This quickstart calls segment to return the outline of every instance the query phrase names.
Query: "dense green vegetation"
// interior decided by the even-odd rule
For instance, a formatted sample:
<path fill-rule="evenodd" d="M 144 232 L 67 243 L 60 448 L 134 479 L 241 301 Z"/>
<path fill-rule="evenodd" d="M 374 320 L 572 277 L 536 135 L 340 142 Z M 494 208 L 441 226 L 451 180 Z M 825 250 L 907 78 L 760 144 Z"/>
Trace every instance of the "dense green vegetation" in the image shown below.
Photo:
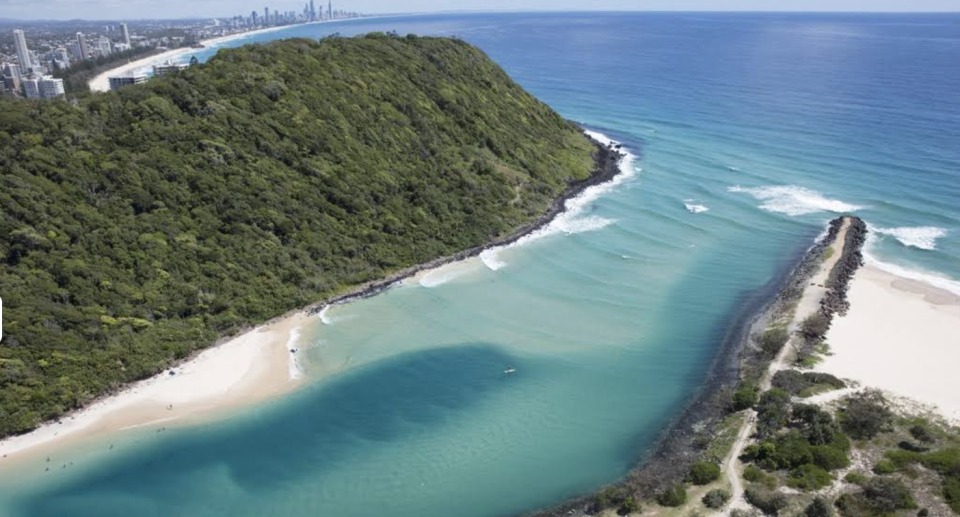
<path fill-rule="evenodd" d="M 133 380 L 144 378 L 226 335 L 412 265 L 478 245 L 507 234 L 542 214 L 571 181 L 586 178 L 594 168 L 595 147 L 576 127 L 525 92 L 480 51 L 459 40 L 373 35 L 355 39 L 291 40 L 222 51 L 206 64 L 113 93 L 86 96 L 76 105 L 65 102 L 3 101 L 0 105 L 0 287 L 4 303 L 4 336 L 0 346 L 0 436 L 21 432 Z"/>

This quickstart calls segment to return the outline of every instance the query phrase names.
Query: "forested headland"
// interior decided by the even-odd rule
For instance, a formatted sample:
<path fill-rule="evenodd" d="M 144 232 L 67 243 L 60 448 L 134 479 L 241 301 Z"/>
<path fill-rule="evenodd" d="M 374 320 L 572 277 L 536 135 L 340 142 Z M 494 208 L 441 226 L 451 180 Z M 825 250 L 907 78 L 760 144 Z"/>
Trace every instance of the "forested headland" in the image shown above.
<path fill-rule="evenodd" d="M 0 436 L 23 432 L 135 380 L 145 378 L 228 335 L 412 265 L 486 243 L 536 219 L 571 182 L 589 177 L 598 148 L 575 126 L 524 91 L 479 50 L 459 40 L 374 34 L 358 38 L 297 39 L 222 51 L 205 64 L 115 92 L 85 96 L 77 102 L 0 100 L 0 295 L 4 303 L 4 334 L 0 346 Z"/>

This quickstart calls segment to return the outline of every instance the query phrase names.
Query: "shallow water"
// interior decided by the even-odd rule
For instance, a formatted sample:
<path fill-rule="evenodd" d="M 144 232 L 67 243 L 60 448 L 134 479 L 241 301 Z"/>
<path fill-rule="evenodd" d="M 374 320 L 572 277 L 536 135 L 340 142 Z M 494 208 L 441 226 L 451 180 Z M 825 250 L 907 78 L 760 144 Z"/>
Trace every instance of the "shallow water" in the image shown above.
<path fill-rule="evenodd" d="M 255 40 L 381 30 L 459 36 L 481 47 L 525 87 L 566 116 L 624 143 L 637 157 L 617 186 L 573 204 L 576 209 L 539 238 L 435 271 L 379 296 L 331 309 L 300 334 L 306 375 L 323 379 L 281 401 L 242 411 L 220 422 L 159 433 L 148 428 L 85 444 L 55 460 L 75 464 L 47 474 L 39 462 L 13 474 L 0 468 L 0 514 L 16 516 L 89 515 L 296 515 L 495 516 L 515 514 L 593 489 L 622 475 L 696 392 L 730 325 L 749 299 L 785 269 L 838 212 L 853 211 L 878 230 L 870 248 L 873 259 L 920 274 L 938 274 L 944 287 L 960 287 L 960 93 L 960 17 L 939 15 L 508 14 L 407 17 L 299 27 L 249 38 Z M 123 444 L 108 452 L 105 439 Z"/>

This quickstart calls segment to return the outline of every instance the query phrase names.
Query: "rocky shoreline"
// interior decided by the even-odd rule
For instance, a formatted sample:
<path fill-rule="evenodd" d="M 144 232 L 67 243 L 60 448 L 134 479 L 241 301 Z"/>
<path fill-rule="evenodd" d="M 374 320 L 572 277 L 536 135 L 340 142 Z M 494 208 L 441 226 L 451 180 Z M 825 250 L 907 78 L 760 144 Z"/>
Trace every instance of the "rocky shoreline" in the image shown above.
<path fill-rule="evenodd" d="M 596 167 L 592 174 L 584 180 L 570 182 L 561 195 L 553 201 L 546 212 L 531 223 L 523 226 L 506 236 L 460 252 L 406 268 L 380 279 L 362 284 L 344 293 L 303 309 L 312 314 L 318 313 L 326 307 L 350 302 L 355 300 L 374 296 L 417 274 L 448 264 L 461 261 L 478 255 L 486 250 L 511 244 L 551 223 L 555 218 L 565 210 L 565 203 L 590 187 L 610 181 L 621 172 L 619 166 L 622 159 L 625 155 L 621 150 L 621 144 L 606 146 L 588 136 L 597 148 Z"/>
<path fill-rule="evenodd" d="M 519 228 L 508 235 L 479 246 L 403 269 L 380 279 L 355 286 L 344 293 L 285 313 L 253 326 L 244 327 L 231 334 L 221 336 L 209 346 L 195 351 L 187 356 L 168 365 L 165 369 L 177 367 L 194 359 L 200 354 L 263 326 L 271 325 L 305 311 L 311 315 L 317 314 L 327 306 L 344 303 L 376 295 L 419 273 L 478 255 L 487 249 L 510 244 L 550 223 L 557 216 L 565 210 L 565 203 L 589 187 L 609 181 L 621 172 L 619 166 L 625 155 L 620 144 L 605 145 L 590 136 L 585 135 L 596 147 L 595 168 L 588 178 L 570 182 L 558 198 L 554 200 L 543 214 L 530 223 Z M 136 379 L 86 401 L 78 408 L 49 421 L 41 423 L 38 427 L 51 422 L 59 423 L 92 405 L 121 393 L 131 385 L 161 374 L 157 373 Z M 3 439 L 33 432 L 36 428 L 1 438 Z"/>
<path fill-rule="evenodd" d="M 798 254 L 799 258 L 767 285 L 746 298 L 729 328 L 718 353 L 698 394 L 675 420 L 662 433 L 657 444 L 639 462 L 638 466 L 613 487 L 625 487 L 638 499 L 648 500 L 675 483 L 682 481 L 709 442 L 718 423 L 730 412 L 729 401 L 732 393 L 739 382 L 754 382 L 770 364 L 752 344 L 752 336 L 764 330 L 769 323 L 785 313 L 800 299 L 806 286 L 819 269 L 825 252 L 835 241 L 842 226 L 844 217 L 831 220 L 825 236 Z M 836 278 L 831 276 L 828 295 L 824 300 L 824 307 L 831 307 L 828 318 L 838 311 L 834 308 L 844 304 L 849 281 L 862 261 L 861 249 L 866 237 L 866 225 L 859 218 L 851 217 L 851 226 L 847 232 L 843 254 L 836 267 Z M 531 517 L 573 517 L 594 515 L 600 511 L 591 495 L 572 499 L 551 508 L 532 512 Z"/>

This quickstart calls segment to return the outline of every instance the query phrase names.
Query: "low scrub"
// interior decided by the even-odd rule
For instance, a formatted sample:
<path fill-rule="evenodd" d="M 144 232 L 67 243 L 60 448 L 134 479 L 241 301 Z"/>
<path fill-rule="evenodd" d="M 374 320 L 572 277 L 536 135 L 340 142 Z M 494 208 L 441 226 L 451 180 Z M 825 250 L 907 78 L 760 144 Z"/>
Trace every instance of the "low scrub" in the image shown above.
<path fill-rule="evenodd" d="M 657 497 L 657 502 L 661 505 L 667 507 L 679 507 L 686 503 L 687 499 L 687 495 L 686 490 L 683 484 L 675 484 L 675 485 L 661 493 Z"/>
<path fill-rule="evenodd" d="M 719 479 L 721 472 L 720 466 L 713 462 L 707 461 L 698 461 L 692 465 L 688 478 L 695 485 L 707 485 Z"/>
<path fill-rule="evenodd" d="M 713 509 L 720 509 L 730 500 L 731 495 L 728 491 L 721 489 L 713 489 L 706 494 L 702 499 L 703 504 L 707 507 Z"/>
<path fill-rule="evenodd" d="M 781 493 L 751 487 L 746 489 L 744 494 L 747 501 L 753 506 L 761 510 L 764 514 L 777 516 L 788 504 L 787 497 Z"/>

